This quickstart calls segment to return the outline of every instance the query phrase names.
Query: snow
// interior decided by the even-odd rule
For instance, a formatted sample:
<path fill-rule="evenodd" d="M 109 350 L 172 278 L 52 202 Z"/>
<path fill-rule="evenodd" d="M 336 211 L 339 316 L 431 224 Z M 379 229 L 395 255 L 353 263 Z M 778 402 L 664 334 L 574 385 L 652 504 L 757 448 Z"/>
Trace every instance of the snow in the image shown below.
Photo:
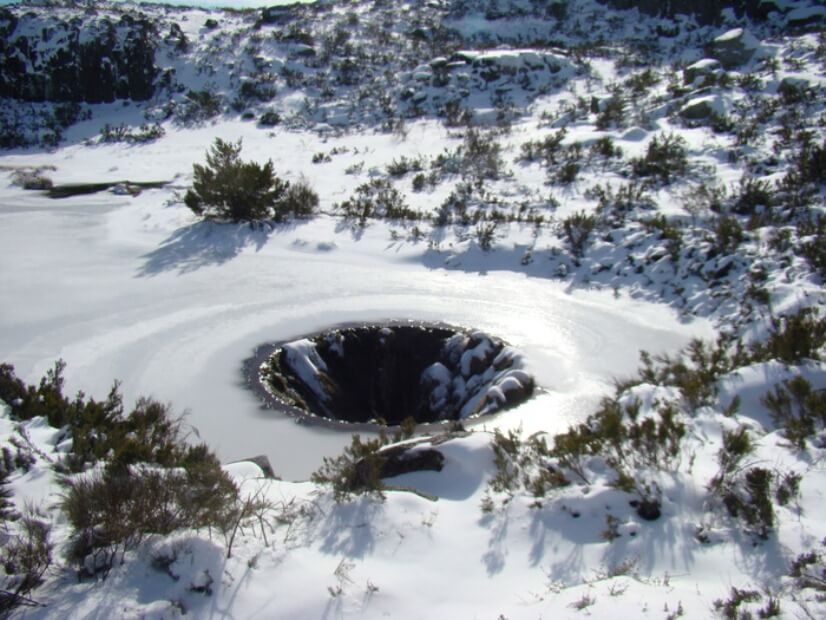
<path fill-rule="evenodd" d="M 688 413 L 679 388 L 643 383 L 621 393 L 621 406 L 640 404 L 639 420 L 658 419 L 663 407 L 673 406 L 688 430 L 679 464 L 635 472 L 661 493 L 662 516 L 654 522 L 640 518 L 603 457 L 585 459 L 584 477 L 538 498 L 523 491 L 492 493 L 494 431 L 547 438 L 585 420 L 638 366 L 639 350 L 672 354 L 693 338 L 712 339 L 721 330 L 760 339 L 774 316 L 825 302 L 822 282 L 797 255 L 769 251 L 769 230 L 750 231 L 736 252 L 712 253 L 708 213 L 687 212 L 700 181 L 735 189 L 747 165 L 730 159 L 737 145 L 731 135 L 683 125 L 671 113 L 699 96 L 727 115 L 747 98 L 739 87 L 668 98 L 666 78 L 640 98 L 644 111 L 602 131 L 575 110 L 579 99 L 603 101 L 629 71 L 612 57 L 596 57 L 585 75 L 564 74 L 565 83 L 520 102 L 509 131 L 485 135 L 500 142 L 507 173 L 485 184 L 493 205 L 541 205 L 547 224 L 500 223 L 488 252 L 474 236 L 474 227 L 370 221 L 364 229 L 335 215 L 335 206 L 398 157 L 434 156 L 461 145 L 461 128 L 447 128 L 431 116 L 408 120 L 397 134 L 364 130 L 333 104 L 324 123 L 262 128 L 231 115 L 191 128 L 164 121 L 165 136 L 145 145 L 101 144 L 94 139 L 103 123 L 140 122 L 142 109 L 120 103 L 95 106 L 93 118 L 70 127 L 61 146 L 0 153 L 0 361 L 13 364 L 19 377 L 34 384 L 59 357 L 67 361 L 66 390 L 102 399 L 119 378 L 127 405 L 143 394 L 169 403 L 219 456 L 244 493 L 268 498 L 281 512 L 267 527 L 244 527 L 229 558 L 226 542 L 217 533 L 185 532 L 149 539 L 103 580 L 80 580 L 61 559 L 35 595 L 47 605 L 22 611 L 29 618 L 228 616 L 248 618 L 343 617 L 597 617 L 710 616 L 714 599 L 727 597 L 731 586 L 770 590 L 782 598 L 785 617 L 822 616 L 823 606 L 789 587 L 788 562 L 826 538 L 823 447 L 814 441 L 804 450 L 791 450 L 761 399 L 770 388 L 801 375 L 817 390 L 826 389 L 826 363 L 761 362 L 739 368 L 718 380 L 714 402 Z M 468 414 L 483 397 L 499 400 L 534 376 L 538 393 L 518 407 L 468 423 L 473 433 L 423 442 L 446 458 L 442 472 L 421 471 L 389 479 L 385 502 L 361 496 L 337 505 L 324 488 L 306 481 L 326 456 L 337 456 L 350 441 L 350 434 L 302 424 L 262 405 L 243 382 L 242 365 L 262 343 L 283 342 L 305 381 L 324 368 L 307 336 L 338 325 L 388 320 L 442 322 L 500 337 L 510 345 L 498 356 L 516 355 L 522 369 L 505 371 L 465 406 Z M 654 135 L 675 131 L 685 138 L 691 166 L 687 181 L 651 190 L 651 212 L 683 226 L 685 244 L 675 265 L 664 240 L 631 217 L 624 227 L 593 235 L 585 255 L 573 260 L 559 223 L 576 212 L 597 213 L 588 192 L 598 182 L 615 189 L 629 181 L 625 169 L 592 162 L 570 186 L 550 185 L 543 165 L 515 161 L 521 145 L 566 124 L 565 146 L 611 137 L 627 158 L 643 156 Z M 303 178 L 320 193 L 320 214 L 311 220 L 251 225 L 199 221 L 178 199 L 192 181 L 192 169 L 215 138 L 243 141 L 243 159 L 268 160 L 288 180 Z M 749 537 L 709 492 L 724 432 L 746 426 L 756 447 L 748 463 L 804 475 L 798 500 L 777 508 L 777 532 L 765 542 Z M 49 464 L 68 448 L 63 434 L 39 419 L 16 423 L 0 414 L 0 437 L 30 446 L 37 459 L 28 471 L 16 470 L 10 481 L 19 510 L 27 500 L 48 510 L 57 541 L 65 541 L 69 527 L 54 506 L 60 493 Z M 531 35 L 556 28 L 556 20 L 494 23 L 472 13 L 454 24 L 467 35 L 527 36 L 511 49 L 461 52 L 469 60 L 529 68 L 558 55 L 524 48 Z M 11 184 L 15 169 L 44 167 L 54 183 L 168 181 L 170 185 L 134 196 L 116 191 L 56 200 Z M 438 385 L 433 398 L 446 398 L 450 389 L 471 393 L 470 367 L 489 353 L 484 340 L 461 359 L 462 377 L 435 363 L 424 373 Z M 461 180 L 456 177 L 415 193 L 408 177 L 393 181 L 413 207 L 432 214 Z M 672 57 L 690 65 L 716 30 L 690 28 Z M 779 68 L 765 92 L 788 76 L 823 85 L 814 60 Z M 750 268 L 765 267 L 769 306 L 749 302 Z M 449 60 L 424 56 L 407 67 L 407 76 L 424 82 Z M 285 87 L 273 105 L 278 111 L 300 109 L 314 93 Z M 619 20 L 623 36 L 649 37 L 660 20 Z M 181 22 L 188 36 L 206 46 L 200 29 L 209 12 L 193 11 Z M 497 119 L 487 91 L 475 90 L 468 98 L 493 121 Z M 181 62 L 179 78 L 194 88 L 209 78 Z M 252 456 L 265 454 L 282 480 L 266 480 Z M 289 53 L 266 38 L 263 53 L 275 66 Z M 757 141 L 743 159 L 772 152 L 772 141 Z M 798 43 L 763 42 L 781 58 Z M 425 106 L 445 93 L 422 84 Z M 607 517 L 616 519 L 618 539 L 606 541 Z M 526 95 L 505 82 L 492 83 L 517 98 Z M 152 567 L 161 557 L 171 558 L 167 574 Z M 731 418 L 722 414 L 737 397 L 741 406 Z M 782 164 L 764 177 L 773 182 L 782 175 Z M 315 165 L 310 158 L 321 151 L 331 159 Z M 231 27 L 241 27 L 242 17 L 226 16 Z M 815 50 L 816 36 L 801 40 Z"/>

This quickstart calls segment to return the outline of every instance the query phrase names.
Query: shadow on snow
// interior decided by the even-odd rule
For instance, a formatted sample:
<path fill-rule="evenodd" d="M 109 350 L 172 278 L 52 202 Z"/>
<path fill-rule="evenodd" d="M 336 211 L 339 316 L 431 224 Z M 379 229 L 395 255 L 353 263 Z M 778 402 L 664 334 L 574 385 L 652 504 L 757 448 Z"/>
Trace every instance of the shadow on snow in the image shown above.
<path fill-rule="evenodd" d="M 158 275 L 165 272 L 189 273 L 204 267 L 221 265 L 235 258 L 247 248 L 252 248 L 257 252 L 261 250 L 276 229 L 276 225 L 270 222 L 224 223 L 205 221 L 178 229 L 162 242 L 158 248 L 143 256 L 144 264 L 139 270 L 139 276 L 144 277 Z"/>

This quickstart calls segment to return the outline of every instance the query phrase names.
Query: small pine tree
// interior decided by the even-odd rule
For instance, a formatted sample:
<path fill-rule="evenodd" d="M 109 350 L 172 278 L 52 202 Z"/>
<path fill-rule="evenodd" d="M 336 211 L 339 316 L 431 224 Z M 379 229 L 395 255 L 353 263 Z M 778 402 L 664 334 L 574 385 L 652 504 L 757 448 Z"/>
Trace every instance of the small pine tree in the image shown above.
<path fill-rule="evenodd" d="M 233 222 L 272 219 L 280 220 L 291 212 L 298 215 L 308 215 L 318 203 L 318 198 L 310 188 L 301 184 L 299 192 L 290 192 L 290 184 L 276 176 L 271 159 L 262 166 L 254 162 L 245 162 L 240 159 L 241 141 L 233 144 L 217 138 L 206 156 L 206 165 L 193 164 L 194 183 L 184 197 L 185 204 L 195 213 L 207 219 L 228 220 Z"/>

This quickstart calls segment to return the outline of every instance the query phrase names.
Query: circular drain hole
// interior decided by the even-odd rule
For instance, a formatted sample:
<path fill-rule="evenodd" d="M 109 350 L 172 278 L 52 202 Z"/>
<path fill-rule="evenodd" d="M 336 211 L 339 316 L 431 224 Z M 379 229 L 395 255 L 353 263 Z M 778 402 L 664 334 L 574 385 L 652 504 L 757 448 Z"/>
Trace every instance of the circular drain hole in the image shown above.
<path fill-rule="evenodd" d="M 522 403 L 533 394 L 534 378 L 524 370 L 522 356 L 499 339 L 478 331 L 467 331 L 440 326 L 391 324 L 338 328 L 292 341 L 262 347 L 246 366 L 250 382 L 293 412 L 343 423 L 371 423 L 395 426 L 410 418 L 417 424 L 463 419 L 491 413 Z"/>

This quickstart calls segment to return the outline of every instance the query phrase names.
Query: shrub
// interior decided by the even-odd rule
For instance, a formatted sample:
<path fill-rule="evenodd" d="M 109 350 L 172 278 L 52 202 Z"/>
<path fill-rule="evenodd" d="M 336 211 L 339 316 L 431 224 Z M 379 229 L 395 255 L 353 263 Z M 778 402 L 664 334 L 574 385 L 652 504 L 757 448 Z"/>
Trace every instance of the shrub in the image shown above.
<path fill-rule="evenodd" d="M 666 246 L 672 261 L 676 263 L 679 259 L 679 257 L 683 244 L 681 231 L 674 225 L 672 225 L 664 215 L 658 214 L 649 219 L 642 222 L 648 232 L 659 231 L 659 237 L 666 242 Z"/>
<path fill-rule="evenodd" d="M 758 207 L 769 207 L 772 203 L 772 197 L 771 188 L 768 182 L 750 177 L 743 177 L 740 182 L 739 193 L 732 208 L 735 213 L 742 215 L 750 215 L 754 213 Z"/>
<path fill-rule="evenodd" d="M 820 360 L 819 350 L 826 344 L 826 318 L 819 317 L 814 309 L 803 309 L 793 315 L 777 317 L 772 320 L 772 330 L 766 342 L 752 346 L 752 356 L 759 361 L 766 361 L 772 359 L 777 359 L 786 363 L 797 363 L 804 359 Z"/>
<path fill-rule="evenodd" d="M 285 213 L 297 218 L 307 218 L 312 216 L 317 209 L 319 202 L 318 194 L 312 189 L 304 179 L 297 182 L 289 184 L 283 197 L 279 205 L 279 210 L 282 214 Z M 277 215 L 275 219 L 279 219 Z"/>
<path fill-rule="evenodd" d="M 759 592 L 752 590 L 745 590 L 732 587 L 730 597 L 726 600 L 718 599 L 714 601 L 714 609 L 726 620 L 738 620 L 738 619 L 752 616 L 746 612 L 738 613 L 739 607 L 744 603 L 750 603 L 758 601 L 761 598 Z"/>
<path fill-rule="evenodd" d="M 28 594 L 42 583 L 44 574 L 52 564 L 53 545 L 50 540 L 51 526 L 31 511 L 19 522 L 17 533 L 5 542 L 0 559 L 4 568 L 5 576 L 0 593 L 0 617 L 7 617 L 14 608 L 26 603 L 31 604 Z"/>
<path fill-rule="evenodd" d="M 198 91 L 189 90 L 186 94 L 184 103 L 179 113 L 180 120 L 185 123 L 202 122 L 216 116 L 220 113 L 222 104 L 222 98 L 218 95 L 208 90 Z"/>
<path fill-rule="evenodd" d="M 484 179 L 497 179 L 502 175 L 504 163 L 501 157 L 501 147 L 490 134 L 484 134 L 473 128 L 469 128 L 466 133 L 464 143 L 458 150 L 461 157 L 461 170 L 464 177 L 480 181 Z"/>
<path fill-rule="evenodd" d="M 165 135 L 165 131 L 161 125 L 157 124 L 150 125 L 146 124 L 142 124 L 137 130 L 133 131 L 125 123 L 114 127 L 106 123 L 100 132 L 100 141 L 104 143 L 126 142 L 131 143 L 145 143 L 153 141 Z"/>
<path fill-rule="evenodd" d="M 683 175 L 687 169 L 686 141 L 683 137 L 673 134 L 660 134 L 654 137 L 648 145 L 646 155 L 642 158 L 635 158 L 631 160 L 633 174 L 638 177 L 654 177 L 666 184 L 670 183 L 674 177 Z"/>
<path fill-rule="evenodd" d="M 783 435 L 801 449 L 805 449 L 806 439 L 813 437 L 818 429 L 823 427 L 826 422 L 826 401 L 823 396 L 813 389 L 809 381 L 802 377 L 797 376 L 777 386 L 760 400 L 770 413 L 774 424 L 783 429 Z"/>
<path fill-rule="evenodd" d="M 423 169 L 423 162 L 422 158 L 408 158 L 403 156 L 398 159 L 393 159 L 386 167 L 388 175 L 392 177 L 400 177 L 412 171 L 417 172 L 421 172 Z"/>
<path fill-rule="evenodd" d="M 715 246 L 718 252 L 723 253 L 734 253 L 745 237 L 744 232 L 736 218 L 728 216 L 717 217 L 715 229 Z"/>
<path fill-rule="evenodd" d="M 384 460 L 379 452 L 386 443 L 386 438 L 382 435 L 374 439 L 362 440 L 358 434 L 353 434 L 351 445 L 346 447 L 343 453 L 337 457 L 324 457 L 322 467 L 311 475 L 311 479 L 315 484 L 331 484 L 335 501 L 339 502 L 347 500 L 353 495 L 370 494 L 384 500 L 384 484 L 380 476 L 381 468 Z"/>
<path fill-rule="evenodd" d="M 557 156 L 561 151 L 561 144 L 567 134 L 567 130 L 563 128 L 553 133 L 549 134 L 543 139 L 539 141 L 529 141 L 522 144 L 520 150 L 519 160 L 533 162 L 541 159 L 547 165 L 557 163 Z"/>
<path fill-rule="evenodd" d="M 318 200 L 313 191 L 304 183 L 297 189 L 290 190 L 290 184 L 275 175 L 271 159 L 263 167 L 254 162 L 245 162 L 240 159 L 241 140 L 234 144 L 217 138 L 206 156 L 206 165 L 194 164 L 193 169 L 194 179 L 193 186 L 185 195 L 184 202 L 195 213 L 209 219 L 227 220 L 235 222 L 268 219 L 280 220 L 289 215 L 306 215 L 312 212 Z"/>
<path fill-rule="evenodd" d="M 0 527 L 4 526 L 7 522 L 14 519 L 17 515 L 15 509 L 14 504 L 11 500 L 13 496 L 13 491 L 9 486 L 9 477 L 15 466 L 13 462 L 11 452 L 8 448 L 3 448 L 3 458 L 0 462 Z"/>
<path fill-rule="evenodd" d="M 574 257 L 581 258 L 584 254 L 586 245 L 591 234 L 596 226 L 596 221 L 593 216 L 580 211 L 568 217 L 563 220 L 563 230 L 565 237 L 569 244 Z"/>
<path fill-rule="evenodd" d="M 812 551 L 799 555 L 791 564 L 789 575 L 794 578 L 796 586 L 801 589 L 806 589 L 810 588 L 822 593 L 826 593 L 826 556 L 816 551 Z"/>
<path fill-rule="evenodd" d="M 712 492 L 719 497 L 730 515 L 741 520 L 749 530 L 762 539 L 766 539 L 774 526 L 775 518 L 772 498 L 771 486 L 774 476 L 772 472 L 764 468 L 743 466 L 742 462 L 745 457 L 753 452 L 754 446 L 746 428 L 741 426 L 736 431 L 724 431 L 723 436 L 723 445 L 718 454 L 720 469 L 709 485 Z"/>
<path fill-rule="evenodd" d="M 367 219 L 377 218 L 394 219 L 418 219 L 421 215 L 407 206 L 401 193 L 388 181 L 384 179 L 374 179 L 357 187 L 354 195 L 349 199 L 338 205 L 345 217 L 358 219 L 362 226 L 366 224 Z"/>
<path fill-rule="evenodd" d="M 136 547 L 149 534 L 167 534 L 181 528 L 216 527 L 223 532 L 229 528 L 233 512 L 239 500 L 237 487 L 222 469 L 216 458 L 203 446 L 189 447 L 178 468 L 161 468 L 144 465 L 126 465 L 111 463 L 99 471 L 62 479 L 64 490 L 61 507 L 72 529 L 69 551 L 70 559 L 82 563 L 88 572 L 107 571 L 117 559 Z"/>
<path fill-rule="evenodd" d="M 262 114 L 259 119 L 259 124 L 264 127 L 272 127 L 278 125 L 281 121 L 280 115 L 276 112 L 270 110 Z"/>
<path fill-rule="evenodd" d="M 826 281 L 826 216 L 822 215 L 818 215 L 813 221 L 801 223 L 798 227 L 798 232 L 800 236 L 807 237 L 811 236 L 811 239 L 804 242 L 796 248 L 799 255 L 803 256 L 809 264 L 811 269 L 819 275 L 821 279 Z"/>
<path fill-rule="evenodd" d="M 596 129 L 602 131 L 615 127 L 620 127 L 624 126 L 625 120 L 625 103 L 619 95 L 612 95 L 604 104 L 596 119 Z"/>
<path fill-rule="evenodd" d="M 644 184 L 638 181 L 632 181 L 618 187 L 615 192 L 610 184 L 598 184 L 586 190 L 586 197 L 598 200 L 597 212 L 600 216 L 614 225 L 623 226 L 627 216 L 637 210 L 651 210 L 656 206 Z"/>

